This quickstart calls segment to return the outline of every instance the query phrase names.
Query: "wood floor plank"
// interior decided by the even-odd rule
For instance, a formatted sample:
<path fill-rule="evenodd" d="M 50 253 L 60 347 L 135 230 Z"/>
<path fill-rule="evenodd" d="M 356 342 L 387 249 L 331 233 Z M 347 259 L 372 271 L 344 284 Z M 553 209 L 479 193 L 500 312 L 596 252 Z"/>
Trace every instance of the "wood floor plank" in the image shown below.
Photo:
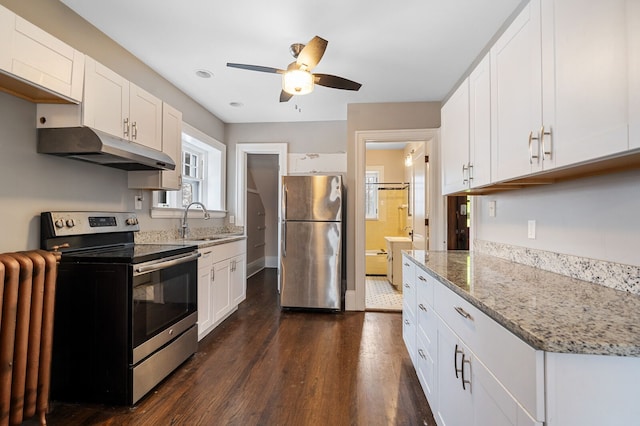
<path fill-rule="evenodd" d="M 281 311 L 277 303 L 275 270 L 267 269 L 248 279 L 247 299 L 234 314 L 199 343 L 199 351 L 134 407 L 113 407 L 52 402 L 53 411 L 47 415 L 48 425 L 116 425 L 120 426 L 185 425 L 436 425 L 402 340 L 401 313 L 354 312 L 332 313 Z"/>

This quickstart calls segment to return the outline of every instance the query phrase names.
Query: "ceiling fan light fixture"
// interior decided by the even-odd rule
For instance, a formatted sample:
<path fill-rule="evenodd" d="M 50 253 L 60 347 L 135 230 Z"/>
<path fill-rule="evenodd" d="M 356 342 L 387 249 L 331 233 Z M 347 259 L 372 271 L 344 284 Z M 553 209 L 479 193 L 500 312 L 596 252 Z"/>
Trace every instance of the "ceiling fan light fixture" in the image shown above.
<path fill-rule="evenodd" d="M 283 73 L 282 84 L 284 91 L 292 95 L 304 95 L 312 92 L 314 87 L 314 77 L 309 71 L 299 70 L 290 70 Z"/>

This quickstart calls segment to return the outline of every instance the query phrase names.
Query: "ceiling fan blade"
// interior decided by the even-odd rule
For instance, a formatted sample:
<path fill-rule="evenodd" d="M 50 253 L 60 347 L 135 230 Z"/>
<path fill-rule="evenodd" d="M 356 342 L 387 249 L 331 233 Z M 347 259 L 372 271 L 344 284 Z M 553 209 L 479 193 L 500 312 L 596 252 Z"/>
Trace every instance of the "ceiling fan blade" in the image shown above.
<path fill-rule="evenodd" d="M 298 65 L 308 71 L 311 71 L 320 61 L 326 49 L 328 41 L 316 35 L 299 53 L 296 61 Z"/>
<path fill-rule="evenodd" d="M 288 93 L 283 90 L 282 89 L 280 96 L 280 102 L 286 102 L 290 100 L 293 96 L 293 95 Z"/>
<path fill-rule="evenodd" d="M 362 85 L 359 83 L 340 77 L 332 75 L 326 74 L 314 74 L 315 84 L 323 86 L 338 89 L 347 90 L 358 91 Z"/>
<path fill-rule="evenodd" d="M 260 72 L 273 73 L 283 74 L 285 71 L 280 69 L 270 67 L 254 65 L 243 64 L 233 63 L 227 63 L 227 66 L 230 67 Z"/>

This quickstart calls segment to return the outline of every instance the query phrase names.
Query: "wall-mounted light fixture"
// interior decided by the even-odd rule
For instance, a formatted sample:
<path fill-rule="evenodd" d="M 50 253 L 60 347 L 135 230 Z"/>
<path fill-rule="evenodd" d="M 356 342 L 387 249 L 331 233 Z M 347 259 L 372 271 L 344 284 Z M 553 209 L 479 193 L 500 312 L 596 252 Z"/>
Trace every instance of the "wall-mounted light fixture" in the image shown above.
<path fill-rule="evenodd" d="M 412 155 L 415 151 L 413 148 L 405 157 L 405 162 L 404 160 L 405 166 L 406 167 L 411 167 L 413 164 Z"/>

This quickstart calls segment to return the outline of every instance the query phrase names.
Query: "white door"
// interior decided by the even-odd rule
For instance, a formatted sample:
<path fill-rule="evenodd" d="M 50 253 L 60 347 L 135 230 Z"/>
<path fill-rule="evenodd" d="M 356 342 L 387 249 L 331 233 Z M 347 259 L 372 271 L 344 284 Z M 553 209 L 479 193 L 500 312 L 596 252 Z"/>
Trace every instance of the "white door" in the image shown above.
<path fill-rule="evenodd" d="M 129 81 L 89 57 L 85 57 L 85 89 L 83 107 L 83 124 L 124 139 L 129 139 L 130 125 L 127 121 L 129 117 Z"/>
<path fill-rule="evenodd" d="M 492 156 L 492 180 L 496 182 L 525 175 L 540 168 L 538 141 L 534 139 L 541 128 L 542 122 L 541 38 L 540 25 L 540 0 L 531 0 L 491 49 L 491 84 Z"/>
<path fill-rule="evenodd" d="M 469 162 L 469 82 L 467 78 L 448 100 L 441 110 L 442 158 L 442 190 L 444 195 L 461 191 L 469 187 L 469 172 L 468 168 Z"/>
<path fill-rule="evenodd" d="M 162 152 L 162 101 L 141 88 L 130 82 L 130 104 L 131 140 L 140 144 Z"/>
<path fill-rule="evenodd" d="M 543 159 L 544 169 L 550 169 L 550 162 L 555 162 L 555 166 L 562 166 L 596 158 L 623 151 L 628 148 L 627 55 L 627 6 L 638 1 L 620 0 L 544 0 L 542 9 L 543 95 L 544 126 L 553 133 L 544 139 L 545 154 Z"/>
<path fill-rule="evenodd" d="M 413 154 L 413 188 L 412 192 L 413 200 L 413 214 L 412 218 L 413 240 L 413 249 L 418 250 L 425 250 L 427 240 L 426 211 L 426 199 L 428 198 L 426 192 L 427 187 L 426 177 L 425 148 L 424 143 L 420 143 Z"/>

